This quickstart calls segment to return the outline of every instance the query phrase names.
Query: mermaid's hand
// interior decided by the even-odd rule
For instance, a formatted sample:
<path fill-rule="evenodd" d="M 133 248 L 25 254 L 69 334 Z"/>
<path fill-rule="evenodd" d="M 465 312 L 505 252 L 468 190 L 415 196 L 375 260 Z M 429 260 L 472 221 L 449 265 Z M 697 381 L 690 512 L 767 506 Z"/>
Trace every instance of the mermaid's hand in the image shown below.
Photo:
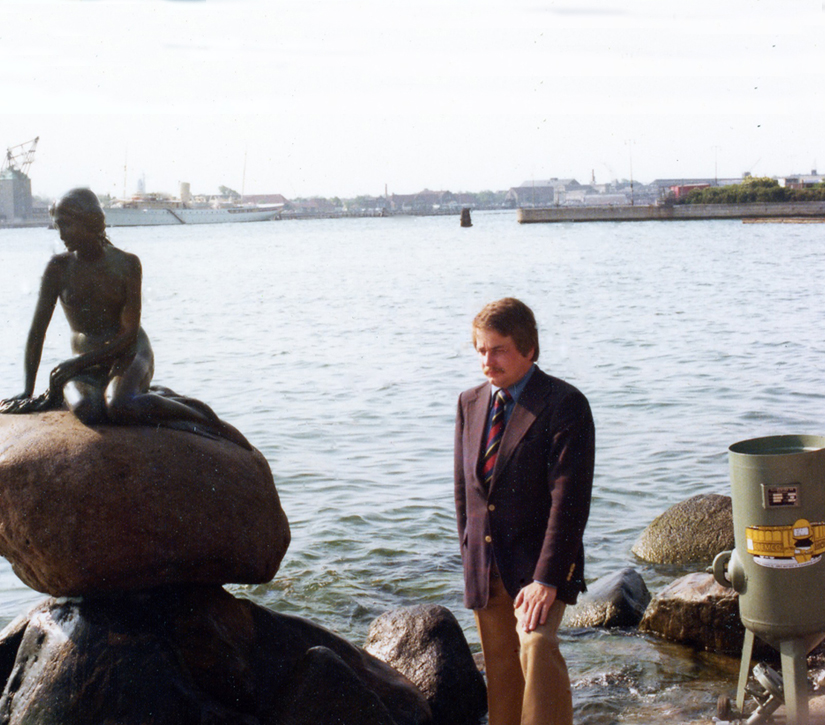
<path fill-rule="evenodd" d="M 49 382 L 49 390 L 62 391 L 63 387 L 74 377 L 80 372 L 81 367 L 77 364 L 76 359 L 70 359 L 62 362 L 51 370 Z"/>
<path fill-rule="evenodd" d="M 63 403 L 62 388 L 54 390 L 50 389 L 40 396 L 33 397 L 22 395 L 0 401 L 0 414 L 21 414 L 41 412 L 58 409 Z"/>
<path fill-rule="evenodd" d="M 0 413 L 14 413 L 31 402 L 31 398 L 27 393 L 22 393 L 7 399 L 0 400 Z"/>

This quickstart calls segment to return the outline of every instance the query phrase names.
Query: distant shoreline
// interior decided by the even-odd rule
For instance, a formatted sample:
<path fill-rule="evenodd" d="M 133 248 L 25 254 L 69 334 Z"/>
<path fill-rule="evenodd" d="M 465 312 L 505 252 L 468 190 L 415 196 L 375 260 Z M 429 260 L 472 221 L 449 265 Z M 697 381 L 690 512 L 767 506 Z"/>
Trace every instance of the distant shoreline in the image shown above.
<path fill-rule="evenodd" d="M 51 227 L 51 222 L 47 220 L 46 221 L 39 219 L 30 219 L 26 220 L 19 220 L 8 222 L 0 221 L 0 229 L 38 228 L 47 228 Z"/>
<path fill-rule="evenodd" d="M 365 218 L 384 218 L 408 216 L 459 216 L 461 212 L 461 207 L 436 210 L 382 211 L 369 210 L 347 211 L 326 211 L 295 213 L 286 212 L 275 217 L 272 221 L 308 220 L 314 219 Z M 0 229 L 39 228 L 51 228 L 51 221 L 48 217 L 44 219 L 38 218 L 11 221 L 11 222 L 0 221 Z"/>
<path fill-rule="evenodd" d="M 747 223 L 769 222 L 782 223 L 825 223 L 825 201 L 810 202 L 749 203 L 735 204 L 710 204 L 583 206 L 521 207 L 514 209 L 519 224 L 581 222 L 606 222 L 742 220 Z M 341 211 L 323 211 L 308 213 L 283 213 L 272 221 L 359 218 L 385 218 L 409 216 L 459 216 L 462 207 L 436 210 L 379 211 L 375 210 Z M 0 221 L 0 229 L 41 228 L 51 228 L 51 219 L 38 218 L 8 222 Z M 484 211 L 485 209 L 470 207 L 472 211 Z M 497 211 L 512 211 L 507 209 L 493 209 Z"/>

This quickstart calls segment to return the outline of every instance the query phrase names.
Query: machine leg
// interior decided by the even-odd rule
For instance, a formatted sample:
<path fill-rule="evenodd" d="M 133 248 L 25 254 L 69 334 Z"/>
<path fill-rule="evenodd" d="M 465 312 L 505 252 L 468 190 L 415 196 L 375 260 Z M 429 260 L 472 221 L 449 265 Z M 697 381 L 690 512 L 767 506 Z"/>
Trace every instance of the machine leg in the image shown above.
<path fill-rule="evenodd" d="M 784 690 L 784 697 L 788 723 L 795 725 L 809 725 L 809 713 L 807 671 L 807 649 L 803 640 L 798 640 L 781 641 L 780 649 Z"/>
<path fill-rule="evenodd" d="M 752 654 L 754 646 L 754 634 L 750 629 L 746 629 L 744 639 L 741 661 L 736 703 L 737 708 L 740 713 L 744 711 L 745 691 L 750 674 Z"/>

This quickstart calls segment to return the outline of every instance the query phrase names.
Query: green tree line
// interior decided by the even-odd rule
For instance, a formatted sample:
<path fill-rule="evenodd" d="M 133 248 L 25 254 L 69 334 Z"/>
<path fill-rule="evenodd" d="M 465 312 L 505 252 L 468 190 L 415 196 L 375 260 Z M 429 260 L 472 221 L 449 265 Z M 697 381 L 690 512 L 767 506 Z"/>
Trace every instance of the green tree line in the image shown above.
<path fill-rule="evenodd" d="M 738 184 L 692 190 L 687 196 L 683 203 L 690 204 L 722 204 L 768 202 L 792 202 L 825 201 L 825 183 L 820 183 L 812 187 L 803 189 L 794 189 L 783 187 L 774 179 L 763 177 L 751 177 Z"/>

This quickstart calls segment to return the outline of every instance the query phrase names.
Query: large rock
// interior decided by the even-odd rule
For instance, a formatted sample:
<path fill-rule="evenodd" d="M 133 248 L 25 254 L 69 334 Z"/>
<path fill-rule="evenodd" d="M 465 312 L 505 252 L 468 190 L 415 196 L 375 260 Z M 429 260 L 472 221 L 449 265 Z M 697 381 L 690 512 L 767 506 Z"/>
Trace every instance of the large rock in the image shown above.
<path fill-rule="evenodd" d="M 656 518 L 643 532 L 632 548 L 632 552 L 641 559 L 653 563 L 666 564 L 710 563 L 719 552 L 734 549 L 734 539 L 731 502 L 730 497 L 716 494 L 700 494 L 675 505 Z"/>
<path fill-rule="evenodd" d="M 409 680 L 386 664 L 321 627 L 301 618 L 278 614 L 230 594 L 216 586 L 179 586 L 125 595 L 78 600 L 48 599 L 0 634 L 0 723 L 48 725 L 107 723 L 155 725 L 428 725 L 432 714 L 424 696 Z"/>
<path fill-rule="evenodd" d="M 733 589 L 720 586 L 710 573 L 694 573 L 675 580 L 652 599 L 639 626 L 640 631 L 657 633 L 667 639 L 699 649 L 734 655 L 741 653 L 744 636 L 744 628 L 739 617 L 738 596 Z"/>
<path fill-rule="evenodd" d="M 142 589 L 170 583 L 261 583 L 273 579 L 290 542 L 289 528 L 266 459 L 256 450 L 249 451 L 230 442 L 179 431 L 150 427 L 87 427 L 67 411 L 40 414 L 0 415 L 0 554 L 6 557 L 21 580 L 33 589 L 60 596 Z"/>
<path fill-rule="evenodd" d="M 436 605 L 420 605 L 391 611 L 380 616 L 371 623 L 365 645 L 365 650 L 390 665 L 411 680 L 426 697 L 432 710 L 434 725 L 476 725 L 487 711 L 485 684 L 457 620 L 447 608 Z"/>
<path fill-rule="evenodd" d="M 562 626 L 573 628 L 588 627 L 636 627 L 642 618 L 651 596 L 641 575 L 633 569 L 628 567 L 603 577 L 588 586 L 588 590 L 580 597 L 576 606 L 566 608 Z"/>
<path fill-rule="evenodd" d="M 380 699 L 336 653 L 326 647 L 318 646 L 309 649 L 296 668 L 285 690 L 286 698 L 279 710 L 284 716 L 281 722 L 285 725 L 340 725 L 344 724 L 397 725 L 389 710 Z"/>

